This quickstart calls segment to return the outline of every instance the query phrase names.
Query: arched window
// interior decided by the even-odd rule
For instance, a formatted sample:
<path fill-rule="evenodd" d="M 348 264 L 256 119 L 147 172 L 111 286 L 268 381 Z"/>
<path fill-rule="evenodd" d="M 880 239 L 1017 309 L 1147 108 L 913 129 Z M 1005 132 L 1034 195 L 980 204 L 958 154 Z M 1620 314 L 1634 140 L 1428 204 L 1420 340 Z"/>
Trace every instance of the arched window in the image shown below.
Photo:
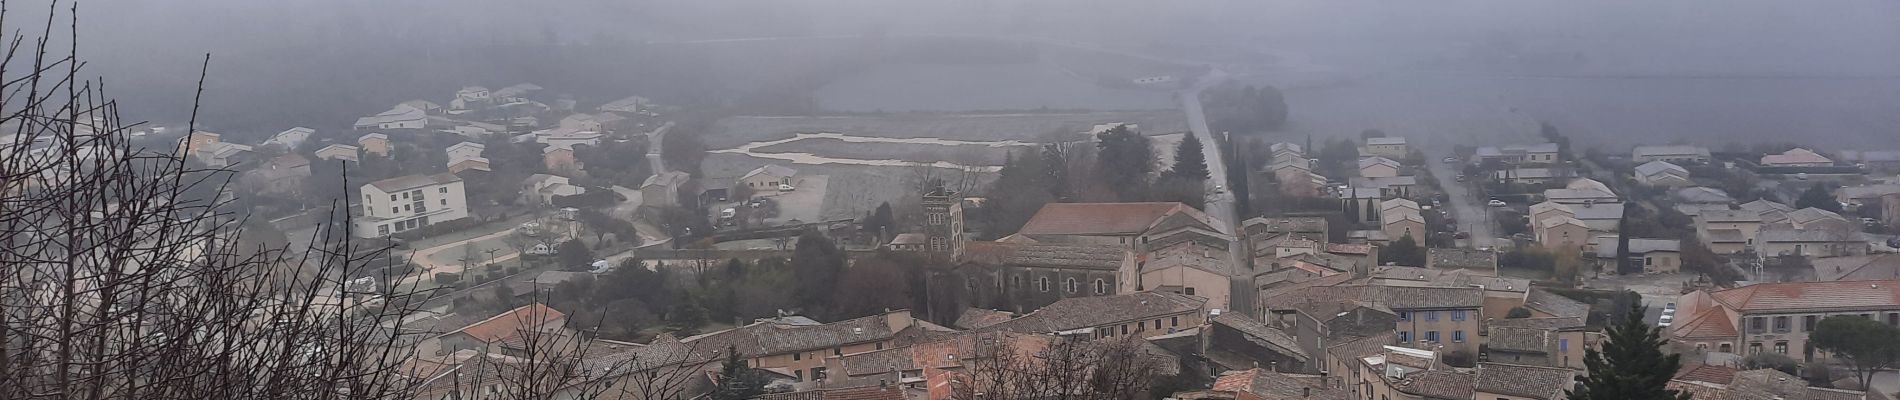
<path fill-rule="evenodd" d="M 1039 277 L 1038 280 L 1038 287 L 1041 292 L 1046 292 L 1050 291 L 1050 283 L 1049 278 L 1045 277 Z"/>
<path fill-rule="evenodd" d="M 1065 282 L 1065 288 L 1068 293 L 1075 293 L 1079 291 L 1079 286 L 1078 281 L 1074 278 L 1068 278 Z"/>
<path fill-rule="evenodd" d="M 1101 279 L 1096 279 L 1094 282 L 1094 290 L 1095 294 L 1100 295 L 1106 294 L 1107 290 L 1107 286 L 1105 280 Z"/>
<path fill-rule="evenodd" d="M 1019 275 L 1015 275 L 1010 277 L 1010 287 L 1013 288 L 1020 287 L 1020 282 L 1022 277 Z"/>

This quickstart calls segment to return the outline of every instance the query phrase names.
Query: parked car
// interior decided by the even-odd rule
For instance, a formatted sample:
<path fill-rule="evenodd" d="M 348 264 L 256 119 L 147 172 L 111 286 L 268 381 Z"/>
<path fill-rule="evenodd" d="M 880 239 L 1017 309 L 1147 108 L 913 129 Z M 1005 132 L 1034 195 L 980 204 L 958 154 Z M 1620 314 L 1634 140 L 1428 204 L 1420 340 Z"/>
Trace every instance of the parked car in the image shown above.
<path fill-rule="evenodd" d="M 788 184 L 781 184 L 777 186 L 779 191 L 784 192 L 794 191 L 796 188 Z"/>
<path fill-rule="evenodd" d="M 1443 160 L 1444 163 L 1456 163 L 1460 161 L 1455 157 L 1445 157 Z"/>
<path fill-rule="evenodd" d="M 1505 207 L 1509 204 L 1501 200 L 1495 199 L 1491 199 L 1493 200 L 1489 200 L 1487 204 L 1492 207 Z"/>
<path fill-rule="evenodd" d="M 1660 318 L 1657 325 L 1660 327 L 1668 327 L 1672 325 L 1673 321 L 1673 314 L 1663 314 Z"/>

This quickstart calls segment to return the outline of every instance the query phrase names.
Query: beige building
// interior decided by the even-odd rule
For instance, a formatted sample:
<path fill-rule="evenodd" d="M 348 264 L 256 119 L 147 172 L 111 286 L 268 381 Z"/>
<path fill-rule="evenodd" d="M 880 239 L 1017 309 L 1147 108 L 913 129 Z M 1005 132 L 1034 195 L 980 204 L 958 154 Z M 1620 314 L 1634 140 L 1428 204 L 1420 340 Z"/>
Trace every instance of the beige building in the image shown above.
<path fill-rule="evenodd" d="M 358 145 L 365 153 L 386 157 L 390 157 L 390 143 L 387 135 L 379 133 L 369 133 L 358 138 Z"/>
<path fill-rule="evenodd" d="M 548 171 L 556 173 L 569 174 L 576 174 L 580 172 L 582 167 L 581 163 L 576 159 L 573 149 L 568 147 L 555 147 L 551 146 L 543 149 L 543 157 L 544 165 Z"/>
<path fill-rule="evenodd" d="M 1835 164 L 1832 160 L 1811 150 L 1803 148 L 1794 148 L 1782 153 L 1765 155 L 1760 160 L 1760 165 L 1766 167 L 1810 167 L 1829 166 Z"/>
<path fill-rule="evenodd" d="M 341 160 L 353 162 L 359 161 L 359 148 L 355 146 L 342 144 L 332 144 L 313 152 L 318 159 L 327 160 Z"/>
<path fill-rule="evenodd" d="M 1583 317 L 1541 317 L 1512 319 L 1504 318 L 1492 320 L 1487 337 L 1488 361 L 1583 370 L 1587 368 L 1584 362 L 1587 350 L 1600 345 L 1607 338 L 1602 333 L 1585 326 Z"/>
<path fill-rule="evenodd" d="M 1373 157 L 1361 158 L 1358 162 L 1359 177 L 1370 178 L 1393 177 L 1399 176 L 1401 164 L 1397 161 L 1383 157 Z"/>
<path fill-rule="evenodd" d="M 1409 149 L 1407 141 L 1404 137 L 1380 137 L 1366 139 L 1360 150 L 1360 156 L 1374 156 L 1401 159 L 1406 157 L 1409 153 Z"/>
<path fill-rule="evenodd" d="M 1678 298 L 1676 322 L 1670 327 L 1670 339 L 1694 346 L 1697 350 L 1745 354 L 1773 352 L 1808 361 L 1827 357 L 1808 343 L 1808 337 L 1821 319 L 1833 316 L 1858 316 L 1900 327 L 1900 280 L 1889 280 L 1765 283 L 1724 290 L 1691 292 Z"/>
<path fill-rule="evenodd" d="M 1584 222 L 1573 217 L 1563 216 L 1557 216 L 1540 221 L 1536 227 L 1538 242 L 1544 247 L 1553 251 L 1561 249 L 1580 250 L 1588 241 L 1590 237 L 1590 229 Z"/>
<path fill-rule="evenodd" d="M 776 165 L 765 165 L 751 171 L 741 177 L 737 182 L 738 187 L 749 189 L 755 192 L 773 192 L 779 190 L 781 185 L 796 186 L 795 178 L 798 172 L 792 168 Z"/>
<path fill-rule="evenodd" d="M 369 238 L 380 237 L 415 229 L 437 223 L 467 218 L 468 212 L 463 180 L 452 174 L 442 173 L 431 175 L 411 175 L 377 181 L 361 187 L 362 203 L 362 215 L 353 221 L 355 234 L 359 237 Z"/>
<path fill-rule="evenodd" d="M 1380 214 L 1381 230 L 1388 240 L 1396 241 L 1402 237 L 1411 237 L 1414 242 L 1422 246 L 1425 242 L 1426 228 L 1424 219 L 1420 213 L 1420 206 L 1415 202 L 1403 198 L 1387 200 L 1380 203 Z"/>
<path fill-rule="evenodd" d="M 1231 303 L 1231 268 L 1226 259 L 1228 252 L 1224 245 L 1219 247 L 1192 241 L 1186 241 L 1151 250 L 1139 268 L 1138 287 L 1144 290 L 1153 290 L 1175 292 L 1207 298 L 1209 303 L 1221 307 Z"/>
<path fill-rule="evenodd" d="M 1643 267 L 1644 273 L 1675 273 L 1681 269 L 1681 255 L 1680 242 L 1676 240 L 1631 238 L 1629 254 L 1631 261 Z M 1616 271 L 1617 263 L 1616 258 L 1620 249 L 1619 240 L 1614 236 L 1600 236 L 1593 239 L 1594 256 L 1600 271 Z"/>

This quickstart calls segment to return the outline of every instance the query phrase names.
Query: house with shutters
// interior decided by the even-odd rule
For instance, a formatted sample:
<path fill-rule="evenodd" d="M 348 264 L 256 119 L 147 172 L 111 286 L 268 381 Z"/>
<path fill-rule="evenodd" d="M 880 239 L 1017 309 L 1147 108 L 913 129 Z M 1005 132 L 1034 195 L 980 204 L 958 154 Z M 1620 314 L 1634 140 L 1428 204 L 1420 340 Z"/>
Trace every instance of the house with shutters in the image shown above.
<path fill-rule="evenodd" d="M 447 172 L 430 175 L 411 175 L 381 180 L 362 186 L 359 191 L 362 196 L 360 215 L 353 220 L 353 231 L 358 237 L 369 238 L 382 237 L 438 223 L 466 218 L 469 216 L 463 179 Z"/>
<path fill-rule="evenodd" d="M 1900 327 L 1900 279 L 1881 280 L 1762 283 L 1730 289 L 1694 291 L 1676 298 L 1677 316 L 1668 333 L 1672 341 L 1689 344 L 1702 351 L 1744 354 L 1771 352 L 1806 361 L 1829 358 L 1808 340 L 1820 320 L 1833 316 L 1853 316 L 1866 318 Z"/>

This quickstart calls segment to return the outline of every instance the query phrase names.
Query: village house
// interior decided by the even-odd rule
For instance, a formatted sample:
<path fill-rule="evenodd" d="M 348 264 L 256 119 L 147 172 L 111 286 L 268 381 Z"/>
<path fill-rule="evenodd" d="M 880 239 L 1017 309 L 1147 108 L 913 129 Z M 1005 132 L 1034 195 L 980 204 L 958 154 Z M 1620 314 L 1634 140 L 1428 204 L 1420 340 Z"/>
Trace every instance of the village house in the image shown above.
<path fill-rule="evenodd" d="M 566 314 L 540 303 L 534 303 L 512 309 L 459 329 L 442 334 L 418 344 L 418 354 L 439 356 L 463 350 L 474 350 L 479 353 L 487 353 L 514 356 L 526 356 L 529 349 L 513 347 L 522 345 L 523 336 L 562 331 L 567 320 Z"/>
<path fill-rule="evenodd" d="M 1365 276 L 1367 284 L 1384 286 L 1411 287 L 1480 288 L 1484 295 L 1484 319 L 1505 319 L 1510 309 L 1524 305 L 1531 289 L 1531 283 L 1528 279 L 1500 277 L 1491 272 L 1474 269 L 1437 269 L 1418 267 L 1386 266 L 1375 266 Z"/>
<path fill-rule="evenodd" d="M 310 161 L 304 157 L 293 154 L 287 154 L 270 159 L 262 165 L 245 172 L 240 179 L 241 183 L 253 193 L 277 196 L 296 197 L 304 191 L 306 180 L 311 176 Z"/>
<path fill-rule="evenodd" d="M 383 157 L 390 157 L 391 148 L 389 138 L 387 135 L 380 133 L 371 133 L 360 136 L 357 141 L 357 145 L 367 154 L 372 154 Z"/>
<path fill-rule="evenodd" d="M 563 118 L 558 123 L 560 128 L 582 131 L 595 132 L 611 131 L 617 129 L 622 121 L 627 119 L 617 114 L 604 112 L 597 114 L 576 113 Z"/>
<path fill-rule="evenodd" d="M 1389 400 L 1471 399 L 1474 377 L 1471 373 L 1457 370 L 1444 363 L 1436 351 L 1382 345 L 1370 354 L 1351 360 L 1350 370 L 1346 372 L 1348 382 L 1354 385 L 1355 398 Z"/>
<path fill-rule="evenodd" d="M 1424 349 L 1436 349 L 1476 357 L 1482 340 L 1480 323 L 1483 318 L 1484 294 L 1482 289 L 1470 287 L 1413 287 L 1358 285 L 1339 286 L 1313 286 L 1273 291 L 1263 302 L 1269 306 L 1265 313 L 1270 322 L 1279 319 L 1273 305 L 1286 305 L 1332 301 L 1362 301 L 1394 313 L 1397 323 L 1391 327 L 1397 332 L 1396 345 Z"/>
<path fill-rule="evenodd" d="M 490 97 L 508 103 L 527 101 L 526 96 L 544 89 L 542 87 L 531 83 L 521 83 L 496 90 L 491 93 Z"/>
<path fill-rule="evenodd" d="M 1172 202 L 1143 202 L 1139 203 L 1051 203 L 1043 206 L 1014 236 L 1042 243 L 1065 243 L 1115 245 L 1141 251 L 1148 242 L 1158 240 L 1158 236 L 1180 229 L 1191 229 L 1221 240 L 1231 240 L 1205 213 L 1184 204 Z"/>
<path fill-rule="evenodd" d="M 403 104 L 399 104 L 391 109 L 374 115 L 358 118 L 353 125 L 354 129 L 359 130 L 376 129 L 383 130 L 406 129 L 422 129 L 428 127 L 428 114 L 423 110 Z"/>
<path fill-rule="evenodd" d="M 314 156 L 323 160 L 340 160 L 352 162 L 359 162 L 359 148 L 355 146 L 344 144 L 331 144 L 314 152 Z"/>
<path fill-rule="evenodd" d="M 921 252 L 926 250 L 927 236 L 922 233 L 902 233 L 894 236 L 890 241 L 885 244 L 886 248 L 894 251 Z"/>
<path fill-rule="evenodd" d="M 1590 229 L 1584 222 L 1574 217 L 1559 215 L 1539 221 L 1535 227 L 1537 241 L 1541 246 L 1554 251 L 1574 251 L 1581 250 L 1590 236 Z"/>
<path fill-rule="evenodd" d="M 1882 197 L 1891 194 L 1900 194 L 1900 184 L 1879 184 L 1848 186 L 1841 187 L 1835 190 L 1836 201 L 1844 205 L 1849 212 L 1864 206 L 1878 203 Z"/>
<path fill-rule="evenodd" d="M 1555 143 L 1541 143 L 1533 145 L 1513 145 L 1501 147 L 1488 146 L 1477 148 L 1473 154 L 1482 162 L 1494 162 L 1506 165 L 1527 164 L 1547 164 L 1556 163 L 1560 158 L 1560 146 Z"/>
<path fill-rule="evenodd" d="M 1567 317 L 1497 318 L 1489 320 L 1490 331 L 1487 337 L 1488 361 L 1584 370 L 1587 351 L 1600 345 L 1608 339 L 1602 332 L 1585 324 L 1585 317 Z"/>
<path fill-rule="evenodd" d="M 1325 217 L 1311 216 L 1296 216 L 1266 217 L 1250 218 L 1242 222 L 1242 229 L 1248 236 L 1257 240 L 1263 237 L 1281 234 L 1290 235 L 1294 237 L 1323 242 L 1327 241 L 1329 228 Z"/>
<path fill-rule="evenodd" d="M 1632 152 L 1631 161 L 1637 163 L 1646 163 L 1656 161 L 1661 161 L 1680 164 L 1685 163 L 1693 163 L 1697 164 L 1706 163 L 1711 159 L 1709 149 L 1701 147 L 1682 145 L 1667 145 L 1665 146 L 1636 146 Z"/>
<path fill-rule="evenodd" d="M 1405 158 L 1409 153 L 1409 149 L 1406 138 L 1402 137 L 1377 137 L 1365 139 L 1364 145 L 1360 150 L 1360 156 L 1374 156 L 1399 159 Z"/>
<path fill-rule="evenodd" d="M 1232 301 L 1230 276 L 1235 274 L 1230 263 L 1226 259 L 1227 254 L 1226 241 L 1211 243 L 1196 241 L 1181 241 L 1176 243 L 1149 249 L 1144 260 L 1138 263 L 1139 277 L 1136 281 L 1137 290 L 1148 290 L 1177 292 L 1206 298 L 1215 307 L 1225 307 Z"/>
<path fill-rule="evenodd" d="M 1688 186 L 1695 184 L 1690 179 L 1690 174 L 1688 170 L 1680 166 L 1664 161 L 1651 161 L 1634 168 L 1634 175 L 1637 182 L 1641 184 L 1651 186 L 1674 187 Z"/>
<path fill-rule="evenodd" d="M 1611 203 L 1617 203 L 1621 201 L 1614 192 L 1606 185 L 1592 179 L 1584 178 L 1580 178 L 1570 181 L 1564 188 L 1556 189 L 1548 189 L 1543 192 L 1546 200 L 1560 204 Z"/>
<path fill-rule="evenodd" d="M 468 171 L 475 171 L 488 172 L 492 170 L 488 159 L 483 157 L 474 157 L 465 159 L 453 160 L 448 164 L 447 168 L 449 172 L 459 174 Z"/>
<path fill-rule="evenodd" d="M 1401 164 L 1397 161 L 1382 157 L 1372 157 L 1362 158 L 1358 160 L 1359 177 L 1372 178 L 1395 177 L 1400 175 Z"/>
<path fill-rule="evenodd" d="M 1762 156 L 1759 164 L 1764 167 L 1818 167 L 1835 165 L 1832 160 L 1811 150 L 1803 148 L 1794 148 L 1779 154 L 1771 154 Z"/>
<path fill-rule="evenodd" d="M 1548 367 L 1487 362 L 1479 363 L 1473 387 L 1473 398 L 1491 400 L 1558 400 L 1567 398 L 1565 393 L 1575 385 L 1573 378 L 1577 375 L 1576 371 L 1565 368 Z"/>
<path fill-rule="evenodd" d="M 1676 273 L 1681 269 L 1680 241 L 1664 239 L 1647 239 L 1631 238 L 1628 256 L 1633 264 L 1642 266 L 1644 273 Z M 1619 240 L 1614 236 L 1600 236 L 1593 239 L 1594 256 L 1600 271 L 1617 271 L 1617 256 L 1620 249 Z"/>
<path fill-rule="evenodd" d="M 1428 232 L 1423 218 L 1416 210 L 1400 207 L 1383 211 L 1381 221 L 1381 232 L 1385 240 L 1395 242 L 1403 238 L 1408 237 L 1418 244 L 1423 245 L 1425 236 Z"/>
<path fill-rule="evenodd" d="M 570 147 L 558 147 L 550 146 L 543 149 L 543 159 L 545 168 L 551 172 L 555 172 L 572 175 L 580 173 L 583 169 L 581 162 L 574 156 L 574 150 Z"/>
<path fill-rule="evenodd" d="M 1665 387 L 1691 396 L 1696 399 L 1768 399 L 1791 400 L 1891 400 L 1890 396 L 1880 393 L 1808 386 L 1807 380 L 1770 368 L 1741 371 L 1713 365 L 1685 363 L 1682 370 Z"/>
<path fill-rule="evenodd" d="M 787 323 L 784 319 L 764 320 L 735 328 L 679 339 L 679 344 L 711 351 L 723 351 L 730 346 L 735 347 L 752 368 L 790 371 L 797 381 L 823 381 L 829 377 L 828 362 L 843 356 L 907 346 L 953 330 L 914 318 L 908 310 L 897 310 L 881 314 L 824 324 Z"/>
<path fill-rule="evenodd" d="M 1693 345 L 1697 350 L 1744 354 L 1772 352 L 1807 361 L 1827 357 L 1816 350 L 1808 338 L 1822 318 L 1840 315 L 1863 317 L 1900 327 L 1900 280 L 1762 283 L 1731 289 L 1709 291 L 1700 290 L 1683 295 L 1675 301 L 1678 307 L 1676 323 L 1670 327 L 1671 340 Z"/>
<path fill-rule="evenodd" d="M 362 215 L 353 221 L 355 234 L 359 237 L 370 238 L 387 236 L 391 234 L 416 229 L 432 224 L 468 218 L 468 209 L 462 179 L 452 174 L 443 173 L 431 175 L 411 175 L 377 181 L 363 186 L 360 190 L 363 196 L 361 209 Z"/>
<path fill-rule="evenodd" d="M 586 189 L 579 186 L 571 185 L 568 178 L 556 175 L 546 174 L 534 174 L 524 179 L 521 186 L 521 194 L 525 203 L 537 205 L 551 205 L 555 196 L 571 196 L 584 193 Z"/>
<path fill-rule="evenodd" d="M 1312 172 L 1310 162 L 1303 158 L 1295 155 L 1293 159 L 1278 160 L 1269 165 L 1268 169 L 1272 173 L 1280 192 L 1284 195 L 1298 197 L 1315 197 L 1320 195 L 1322 190 L 1326 187 L 1326 178 Z"/>
<path fill-rule="evenodd" d="M 1786 213 L 1794 211 L 1792 207 L 1764 200 L 1746 203 L 1733 210 L 1703 210 L 1695 216 L 1698 237 L 1716 254 L 1733 254 L 1755 250 L 1757 237 L 1764 222 L 1771 218 L 1778 221 L 1786 220 Z"/>
<path fill-rule="evenodd" d="M 1869 252 L 1869 244 L 1859 234 L 1858 225 L 1835 213 L 1815 208 L 1805 208 L 1785 213 L 1776 212 L 1764 213 L 1760 229 L 1757 233 L 1758 253 L 1765 257 L 1787 255 L 1817 257 L 1828 257 L 1862 255 Z"/>
<path fill-rule="evenodd" d="M 739 179 L 737 185 L 755 192 L 779 191 L 781 186 L 796 186 L 794 180 L 798 172 L 794 169 L 778 165 L 764 165 L 745 174 Z"/>
<path fill-rule="evenodd" d="M 492 93 L 488 88 L 481 86 L 468 86 L 456 91 L 455 98 L 450 101 L 450 114 L 462 114 L 474 109 L 485 108 L 491 104 Z"/>
<path fill-rule="evenodd" d="M 1282 372 L 1317 373 L 1323 371 L 1318 358 L 1300 346 L 1296 338 L 1284 331 L 1274 328 L 1241 314 L 1223 311 L 1218 315 L 1213 315 L 1206 326 L 1187 330 L 1175 336 L 1188 335 L 1199 336 L 1192 338 L 1200 345 L 1191 353 L 1203 356 L 1213 364 L 1213 371 L 1235 371 L 1263 367 Z M 1168 336 L 1156 339 L 1172 338 Z"/>
<path fill-rule="evenodd" d="M 276 134 L 267 139 L 263 144 L 280 146 L 287 150 L 295 150 L 317 132 L 313 129 L 304 127 L 295 127 Z"/>
<path fill-rule="evenodd" d="M 485 149 L 485 145 L 478 143 L 464 141 L 447 147 L 444 151 L 451 164 L 458 160 L 476 158 L 481 157 Z"/>
<path fill-rule="evenodd" d="M 230 166 L 242 161 L 251 154 L 253 148 L 250 146 L 221 141 L 221 134 L 204 131 L 195 131 L 180 141 L 180 146 L 185 148 L 193 158 L 208 166 L 220 168 Z"/>
<path fill-rule="evenodd" d="M 642 184 L 639 189 L 642 195 L 643 204 L 659 207 L 680 206 L 680 190 L 691 178 L 689 174 L 678 171 L 668 171 L 654 174 L 648 177 Z"/>

